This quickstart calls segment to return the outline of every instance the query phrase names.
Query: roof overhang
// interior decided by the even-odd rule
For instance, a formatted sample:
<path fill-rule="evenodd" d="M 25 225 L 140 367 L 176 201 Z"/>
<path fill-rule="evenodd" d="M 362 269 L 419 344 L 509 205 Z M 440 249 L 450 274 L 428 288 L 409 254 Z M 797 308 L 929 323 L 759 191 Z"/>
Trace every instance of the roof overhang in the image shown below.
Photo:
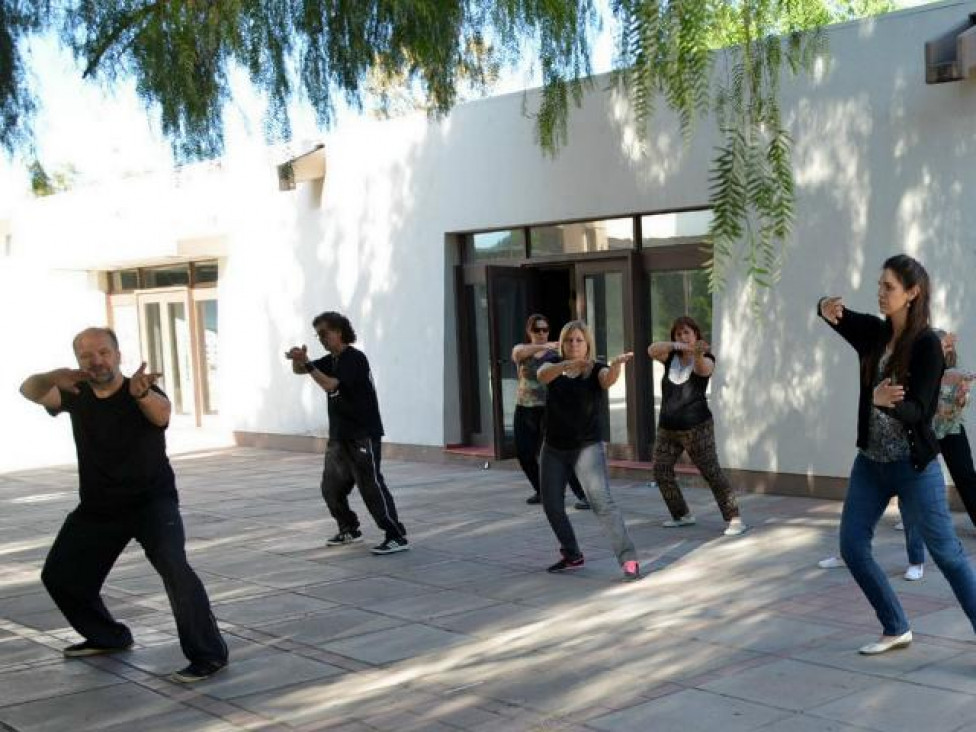
<path fill-rule="evenodd" d="M 298 156 L 292 158 L 277 166 L 279 186 L 279 190 L 283 191 L 294 190 L 298 183 L 315 181 L 324 179 L 326 168 L 326 161 L 324 144 L 318 144 L 312 149 Z"/>

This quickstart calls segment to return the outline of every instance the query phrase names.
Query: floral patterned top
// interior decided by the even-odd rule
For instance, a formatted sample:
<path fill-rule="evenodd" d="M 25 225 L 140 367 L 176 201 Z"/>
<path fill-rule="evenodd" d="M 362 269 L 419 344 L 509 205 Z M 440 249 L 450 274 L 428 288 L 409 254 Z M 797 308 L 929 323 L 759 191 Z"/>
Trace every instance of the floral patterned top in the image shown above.
<path fill-rule="evenodd" d="M 540 367 L 545 363 L 559 360 L 557 355 L 551 351 L 546 351 L 544 355 L 538 358 L 533 355 L 522 360 L 518 365 L 518 381 L 516 397 L 516 405 L 524 407 L 541 407 L 546 405 L 547 386 L 538 381 L 537 374 Z"/>
<path fill-rule="evenodd" d="M 963 412 L 968 403 L 971 384 L 975 374 L 955 369 L 946 370 L 941 383 L 938 407 L 933 422 L 933 429 L 937 438 L 941 439 L 950 434 L 957 434 L 961 431 L 963 424 Z"/>

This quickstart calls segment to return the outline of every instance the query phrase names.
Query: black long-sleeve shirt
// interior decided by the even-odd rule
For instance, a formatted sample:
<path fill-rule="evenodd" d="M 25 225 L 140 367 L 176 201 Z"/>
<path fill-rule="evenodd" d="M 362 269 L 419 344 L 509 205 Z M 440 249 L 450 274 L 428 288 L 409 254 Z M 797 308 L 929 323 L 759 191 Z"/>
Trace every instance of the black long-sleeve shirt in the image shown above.
<path fill-rule="evenodd" d="M 903 423 L 909 445 L 911 462 L 916 471 L 922 471 L 939 453 L 938 442 L 932 428 L 932 420 L 937 408 L 940 384 L 945 365 L 940 339 L 931 329 L 925 329 L 916 339 L 912 346 L 909 368 L 905 381 L 905 399 L 893 407 L 882 410 Z M 858 414 L 857 447 L 867 449 L 870 420 L 870 410 L 874 408 L 872 375 L 865 373 L 864 362 L 869 359 L 876 364 L 892 335 L 892 326 L 888 320 L 844 308 L 837 326 L 830 323 L 820 313 L 821 298 L 817 304 L 817 314 L 856 350 L 861 364 Z"/>

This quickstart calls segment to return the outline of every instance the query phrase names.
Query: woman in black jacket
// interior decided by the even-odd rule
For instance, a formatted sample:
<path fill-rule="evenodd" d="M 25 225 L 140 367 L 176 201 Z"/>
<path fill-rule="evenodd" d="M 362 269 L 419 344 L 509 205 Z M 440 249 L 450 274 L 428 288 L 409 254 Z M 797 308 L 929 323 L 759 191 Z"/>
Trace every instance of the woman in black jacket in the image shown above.
<path fill-rule="evenodd" d="M 931 423 L 937 406 L 944 361 L 940 340 L 929 326 L 929 277 L 920 263 L 905 254 L 886 259 L 879 282 L 878 301 L 884 319 L 846 309 L 840 297 L 822 298 L 818 304 L 819 315 L 857 351 L 860 363 L 860 388 L 857 437 L 858 454 L 853 465 L 840 526 L 841 555 L 875 611 L 884 631 L 880 639 L 859 649 L 862 654 L 872 655 L 911 644 L 912 636 L 907 617 L 886 576 L 873 558 L 871 544 L 873 533 L 891 497 L 898 496 L 905 520 L 918 528 L 930 552 L 976 631 L 976 579 L 952 525 L 945 494 L 945 483 L 937 461 L 938 445 Z"/>

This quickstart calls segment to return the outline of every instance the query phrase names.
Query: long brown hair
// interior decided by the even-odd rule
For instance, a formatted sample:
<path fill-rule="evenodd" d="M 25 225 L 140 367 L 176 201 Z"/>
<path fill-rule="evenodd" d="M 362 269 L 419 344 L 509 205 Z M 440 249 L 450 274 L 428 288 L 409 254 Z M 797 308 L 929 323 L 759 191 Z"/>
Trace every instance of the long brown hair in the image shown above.
<path fill-rule="evenodd" d="M 906 291 L 918 286 L 918 296 L 908 304 L 908 313 L 905 328 L 893 346 L 891 355 L 883 371 L 883 377 L 891 377 L 898 383 L 904 383 L 908 373 L 912 348 L 919 335 L 930 326 L 930 283 L 929 276 L 922 264 L 909 255 L 899 254 L 888 258 L 883 265 L 883 270 L 891 271 Z M 872 383 L 884 348 L 883 343 L 864 359 L 864 369 L 863 377 L 866 383 Z M 891 334 L 890 318 L 887 318 L 887 333 Z"/>

